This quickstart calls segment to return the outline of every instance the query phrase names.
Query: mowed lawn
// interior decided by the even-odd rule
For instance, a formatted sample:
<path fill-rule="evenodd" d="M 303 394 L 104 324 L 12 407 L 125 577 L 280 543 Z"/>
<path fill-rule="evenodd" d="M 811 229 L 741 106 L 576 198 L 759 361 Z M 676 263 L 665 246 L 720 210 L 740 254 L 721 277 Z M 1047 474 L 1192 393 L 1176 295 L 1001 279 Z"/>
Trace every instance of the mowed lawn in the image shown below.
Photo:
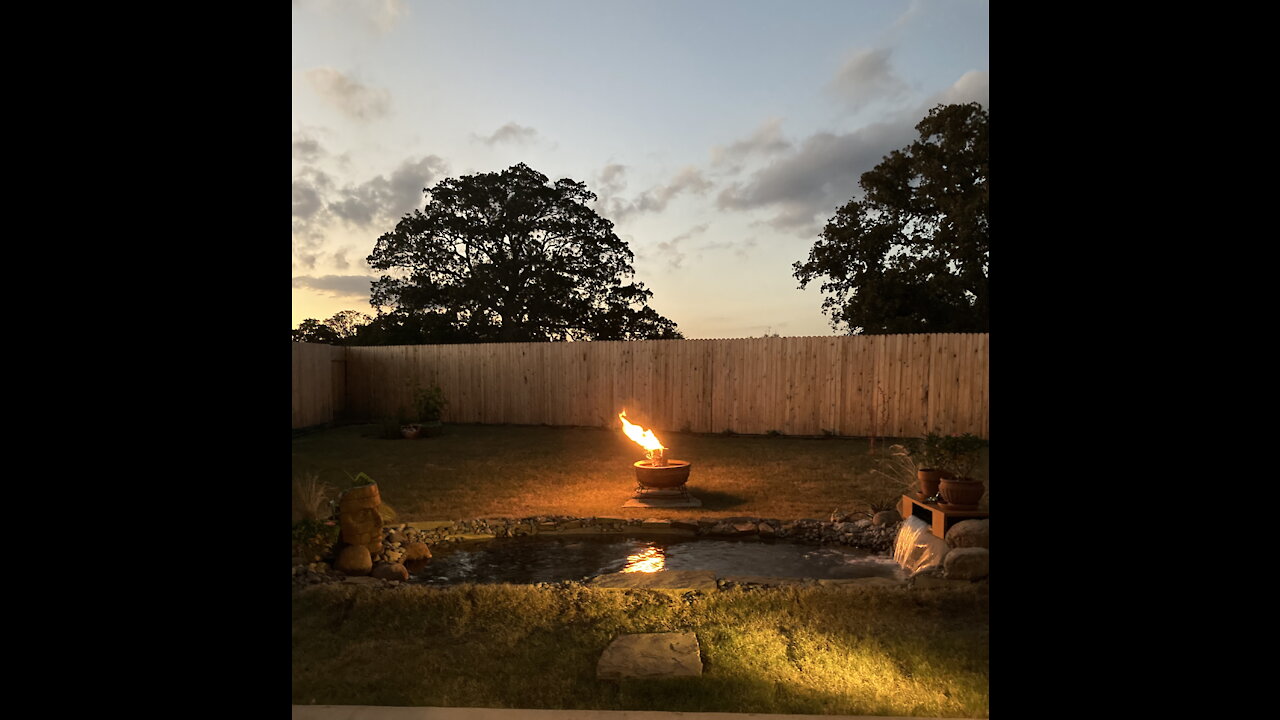
<path fill-rule="evenodd" d="M 966 585 L 941 589 L 875 588 L 856 589 L 808 588 L 700 593 L 468 584 L 446 589 L 412 587 L 382 592 L 348 585 L 315 586 L 293 594 L 293 704 L 308 704 L 750 712 L 947 717 L 988 717 L 989 596 L 984 585 Z M 702 677 L 665 680 L 598 681 L 595 665 L 607 645 L 620 634 L 655 632 L 694 632 L 704 664 Z"/>
<path fill-rule="evenodd" d="M 785 519 L 826 518 L 836 509 L 846 513 L 898 498 L 903 485 L 872 472 L 888 457 L 889 440 L 878 439 L 872 455 L 868 439 L 737 436 L 658 432 L 670 458 L 692 462 L 688 488 L 703 506 L 690 509 L 625 509 L 621 507 L 635 490 L 634 462 L 644 459 L 644 451 L 618 429 L 449 424 L 441 437 L 415 440 L 380 439 L 378 425 L 354 425 L 300 434 L 292 440 L 294 478 L 313 473 L 334 488 L 348 487 L 350 476 L 363 472 L 377 481 L 382 498 L 405 520 L 455 520 L 479 517 L 553 515 L 680 518 L 750 516 Z M 985 463 L 977 475 L 986 479 Z"/>

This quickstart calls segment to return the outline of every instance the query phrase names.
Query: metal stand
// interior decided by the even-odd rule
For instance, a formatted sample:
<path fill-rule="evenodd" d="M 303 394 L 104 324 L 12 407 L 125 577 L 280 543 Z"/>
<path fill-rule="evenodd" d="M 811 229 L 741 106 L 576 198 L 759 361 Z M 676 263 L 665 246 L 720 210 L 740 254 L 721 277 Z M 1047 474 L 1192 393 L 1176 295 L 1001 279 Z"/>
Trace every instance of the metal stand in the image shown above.
<path fill-rule="evenodd" d="M 683 484 L 674 488 L 648 488 L 637 482 L 635 494 L 622 507 L 672 508 L 685 507 L 701 507 L 701 502 L 689 493 L 687 485 Z"/>

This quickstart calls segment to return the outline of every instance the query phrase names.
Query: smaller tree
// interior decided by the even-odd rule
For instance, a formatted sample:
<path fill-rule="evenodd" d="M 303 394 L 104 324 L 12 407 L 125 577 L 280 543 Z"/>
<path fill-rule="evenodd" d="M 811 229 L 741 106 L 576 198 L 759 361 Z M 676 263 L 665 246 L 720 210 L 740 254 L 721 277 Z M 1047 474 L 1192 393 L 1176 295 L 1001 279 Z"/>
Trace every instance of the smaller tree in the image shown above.
<path fill-rule="evenodd" d="M 337 333 L 327 325 L 313 318 L 307 318 L 297 328 L 292 330 L 292 342 L 298 342 L 337 345 L 340 339 Z"/>
<path fill-rule="evenodd" d="M 324 322 L 338 337 L 345 344 L 349 344 L 357 335 L 360 329 L 370 323 L 371 319 L 368 315 L 352 310 L 343 310 Z"/>

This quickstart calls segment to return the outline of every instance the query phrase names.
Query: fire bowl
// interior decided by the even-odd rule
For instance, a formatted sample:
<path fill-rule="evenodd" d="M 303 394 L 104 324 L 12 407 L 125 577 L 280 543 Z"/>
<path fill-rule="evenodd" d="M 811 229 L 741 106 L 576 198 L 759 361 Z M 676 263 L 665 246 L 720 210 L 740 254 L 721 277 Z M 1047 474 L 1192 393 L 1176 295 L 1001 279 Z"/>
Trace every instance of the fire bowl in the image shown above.
<path fill-rule="evenodd" d="M 692 463 L 676 460 L 668 460 L 666 466 L 656 466 L 649 460 L 634 462 L 637 481 L 641 486 L 648 488 L 672 488 L 684 485 L 687 481 Z"/>

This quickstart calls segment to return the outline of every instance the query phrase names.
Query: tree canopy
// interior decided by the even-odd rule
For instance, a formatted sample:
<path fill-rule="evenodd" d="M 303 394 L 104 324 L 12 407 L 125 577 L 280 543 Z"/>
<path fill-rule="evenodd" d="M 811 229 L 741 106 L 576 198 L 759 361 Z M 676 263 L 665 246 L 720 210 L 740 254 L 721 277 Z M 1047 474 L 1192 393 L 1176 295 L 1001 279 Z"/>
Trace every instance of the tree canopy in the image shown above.
<path fill-rule="evenodd" d="M 597 197 L 582 183 L 565 178 L 550 184 L 547 177 L 521 163 L 502 171 L 444 179 L 426 191 L 427 207 L 404 216 L 393 230 L 381 236 L 367 262 L 376 270 L 392 271 L 373 283 L 372 305 L 389 308 L 373 324 L 396 338 L 426 330 L 435 342 L 482 341 L 607 340 L 681 338 L 675 324 L 646 305 L 653 293 L 637 282 L 623 282 L 634 275 L 632 251 L 613 231 L 613 224 L 587 205 Z"/>
<path fill-rule="evenodd" d="M 859 179 L 864 198 L 850 200 L 825 227 L 805 262 L 792 264 L 802 290 L 810 282 L 822 277 L 823 311 L 830 315 L 833 328 L 845 327 L 852 334 L 928 332 L 989 332 L 988 112 L 977 103 L 935 106 L 916 127 L 920 137 L 904 150 L 895 150 Z"/>
<path fill-rule="evenodd" d="M 371 321 L 368 315 L 352 310 L 344 310 L 322 322 L 312 318 L 305 319 L 296 329 L 292 330 L 292 338 L 294 342 L 302 342 L 337 345 L 372 344 L 358 342 L 358 338 L 366 332 Z"/>

